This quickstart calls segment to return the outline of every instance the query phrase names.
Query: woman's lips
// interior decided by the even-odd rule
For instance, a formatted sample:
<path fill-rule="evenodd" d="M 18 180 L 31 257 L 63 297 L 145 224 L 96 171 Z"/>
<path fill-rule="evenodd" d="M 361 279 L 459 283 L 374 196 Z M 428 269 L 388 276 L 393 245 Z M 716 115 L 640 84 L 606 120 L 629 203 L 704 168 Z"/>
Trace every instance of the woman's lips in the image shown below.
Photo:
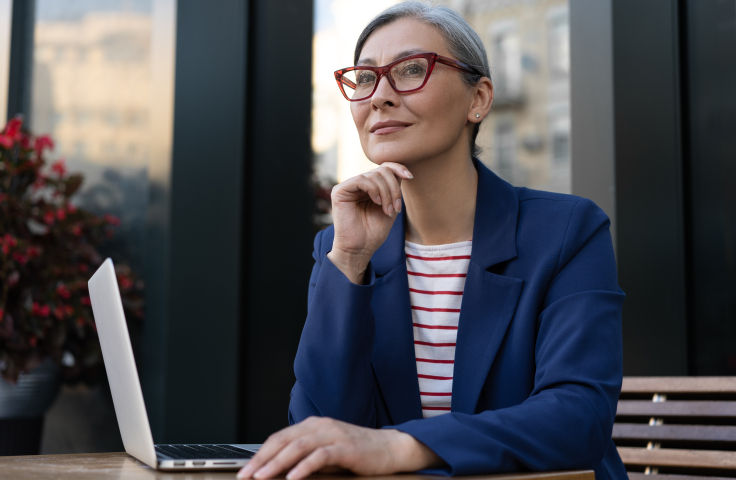
<path fill-rule="evenodd" d="M 377 135 L 384 135 L 396 132 L 402 130 L 411 125 L 410 123 L 401 121 L 389 120 L 375 123 L 370 129 L 370 132 Z"/>
<path fill-rule="evenodd" d="M 393 133 L 404 129 L 408 127 L 408 125 L 404 125 L 400 126 L 392 126 L 388 127 L 380 128 L 374 131 L 373 133 L 377 135 L 383 135 Z"/>

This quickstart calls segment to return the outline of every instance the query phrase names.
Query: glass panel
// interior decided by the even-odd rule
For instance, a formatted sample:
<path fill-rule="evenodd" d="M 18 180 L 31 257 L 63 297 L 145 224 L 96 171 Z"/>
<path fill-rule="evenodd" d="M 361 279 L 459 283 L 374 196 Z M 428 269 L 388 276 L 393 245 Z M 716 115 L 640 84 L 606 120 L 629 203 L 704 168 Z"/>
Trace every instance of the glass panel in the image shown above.
<path fill-rule="evenodd" d="M 489 57 L 495 89 L 494 103 L 489 117 L 483 122 L 477 142 L 482 148 L 481 160 L 503 178 L 515 185 L 556 192 L 571 193 L 569 90 L 569 32 L 567 0 L 536 2 L 521 0 L 490 1 L 460 0 L 455 3 L 484 41 Z"/>
<path fill-rule="evenodd" d="M 37 0 L 33 55 L 32 93 L 30 123 L 34 132 L 50 134 L 57 145 L 49 160 L 66 159 L 68 171 L 84 173 L 84 186 L 74 201 L 78 204 L 97 213 L 110 213 L 122 219 L 118 233 L 107 249 L 129 262 L 138 273 L 142 271 L 143 241 L 148 194 L 147 171 L 150 147 L 151 73 L 150 69 L 152 0 Z"/>
<path fill-rule="evenodd" d="M 567 0 L 550 0 L 542 2 L 531 2 L 527 0 L 456 0 L 449 3 L 464 15 L 481 37 L 488 53 L 494 81 L 495 95 L 494 105 L 488 118 L 483 122 L 477 142 L 483 149 L 480 159 L 501 176 L 515 185 L 566 193 L 570 193 L 569 34 Z M 315 156 L 314 170 L 316 179 L 324 184 L 334 181 L 341 181 L 375 167 L 364 157 L 350 113 L 349 104 L 341 95 L 336 87 L 332 71 L 351 65 L 354 46 L 360 32 L 375 15 L 397 1 L 355 2 L 351 0 L 315 0 L 313 122 L 312 144 Z"/>

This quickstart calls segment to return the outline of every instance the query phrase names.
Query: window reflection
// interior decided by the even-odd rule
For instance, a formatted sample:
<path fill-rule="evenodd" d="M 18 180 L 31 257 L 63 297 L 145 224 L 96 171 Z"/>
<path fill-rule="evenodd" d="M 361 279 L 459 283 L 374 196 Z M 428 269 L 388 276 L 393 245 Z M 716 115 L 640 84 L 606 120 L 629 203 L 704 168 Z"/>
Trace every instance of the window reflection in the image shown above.
<path fill-rule="evenodd" d="M 566 193 L 570 193 L 569 32 L 567 0 L 449 0 L 448 4 L 462 13 L 482 38 L 488 53 L 494 82 L 495 98 L 491 113 L 482 125 L 477 142 L 483 149 L 480 159 L 498 174 L 515 185 Z M 375 15 L 397 1 L 383 0 L 368 3 L 351 0 L 315 0 L 315 14 L 312 145 L 315 156 L 315 175 L 318 180 L 343 180 L 375 167 L 364 157 L 347 103 L 341 96 L 335 85 L 332 71 L 352 64 L 353 49 L 359 33 Z"/>
<path fill-rule="evenodd" d="M 66 158 L 69 170 L 85 174 L 85 186 L 74 200 L 90 210 L 114 214 L 122 218 L 122 225 L 111 249 L 136 266 L 142 266 L 142 243 L 147 202 L 147 171 L 151 137 L 148 121 L 151 105 L 151 41 L 153 0 L 36 0 L 30 125 L 35 132 L 52 134 L 57 146 L 52 158 Z"/>

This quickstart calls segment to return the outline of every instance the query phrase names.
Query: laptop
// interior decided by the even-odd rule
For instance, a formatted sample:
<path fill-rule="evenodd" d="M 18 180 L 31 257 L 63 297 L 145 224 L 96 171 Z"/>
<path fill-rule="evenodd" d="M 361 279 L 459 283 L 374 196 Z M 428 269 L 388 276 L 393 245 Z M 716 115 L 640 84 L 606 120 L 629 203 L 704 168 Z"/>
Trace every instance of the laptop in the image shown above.
<path fill-rule="evenodd" d="M 119 427 L 126 452 L 152 468 L 162 470 L 227 470 L 238 469 L 246 464 L 261 445 L 251 444 L 168 444 L 154 445 L 124 314 L 121 298 L 112 260 L 107 258 L 88 282 L 93 312 Z"/>

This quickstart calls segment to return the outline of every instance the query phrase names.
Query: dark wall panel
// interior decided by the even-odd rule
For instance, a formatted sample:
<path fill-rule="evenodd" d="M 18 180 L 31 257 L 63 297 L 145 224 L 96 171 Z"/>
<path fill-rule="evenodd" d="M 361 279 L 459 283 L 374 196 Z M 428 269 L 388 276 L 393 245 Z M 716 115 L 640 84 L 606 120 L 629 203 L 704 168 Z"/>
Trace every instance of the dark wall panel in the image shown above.
<path fill-rule="evenodd" d="M 242 285 L 240 276 L 244 142 L 245 76 L 244 65 L 246 38 L 247 3 L 229 0 L 179 0 L 177 6 L 177 32 L 174 131 L 170 199 L 170 228 L 159 290 L 165 298 L 160 345 L 147 344 L 147 348 L 161 348 L 164 353 L 161 365 L 163 386 L 157 412 L 163 417 L 155 441 L 212 443 L 237 441 L 237 429 L 239 381 L 238 342 Z"/>
<path fill-rule="evenodd" d="M 736 375 L 736 89 L 736 3 L 732 0 L 687 0 L 687 37 L 690 163 L 689 168 L 691 245 L 692 299 L 691 317 L 692 350 L 691 369 L 695 375 Z"/>
<path fill-rule="evenodd" d="M 680 146 L 678 21 L 676 0 L 617 0 L 612 3 L 613 11 L 616 191 L 617 237 L 617 254 L 620 285 L 627 295 L 623 315 L 624 351 L 624 375 L 687 375 L 687 347 L 683 219 L 682 158 Z"/>
<path fill-rule="evenodd" d="M 307 310 L 308 281 L 313 261 L 311 255 L 314 230 L 311 223 L 314 201 L 309 184 L 312 157 L 310 144 L 312 39 L 313 3 L 305 0 L 251 0 L 248 42 L 248 83 L 246 137 L 245 207 L 247 218 L 243 234 L 245 283 L 243 293 L 244 325 L 242 343 L 241 442 L 261 442 L 272 432 L 287 425 L 287 413 L 290 391 L 294 381 L 293 362 Z"/>

